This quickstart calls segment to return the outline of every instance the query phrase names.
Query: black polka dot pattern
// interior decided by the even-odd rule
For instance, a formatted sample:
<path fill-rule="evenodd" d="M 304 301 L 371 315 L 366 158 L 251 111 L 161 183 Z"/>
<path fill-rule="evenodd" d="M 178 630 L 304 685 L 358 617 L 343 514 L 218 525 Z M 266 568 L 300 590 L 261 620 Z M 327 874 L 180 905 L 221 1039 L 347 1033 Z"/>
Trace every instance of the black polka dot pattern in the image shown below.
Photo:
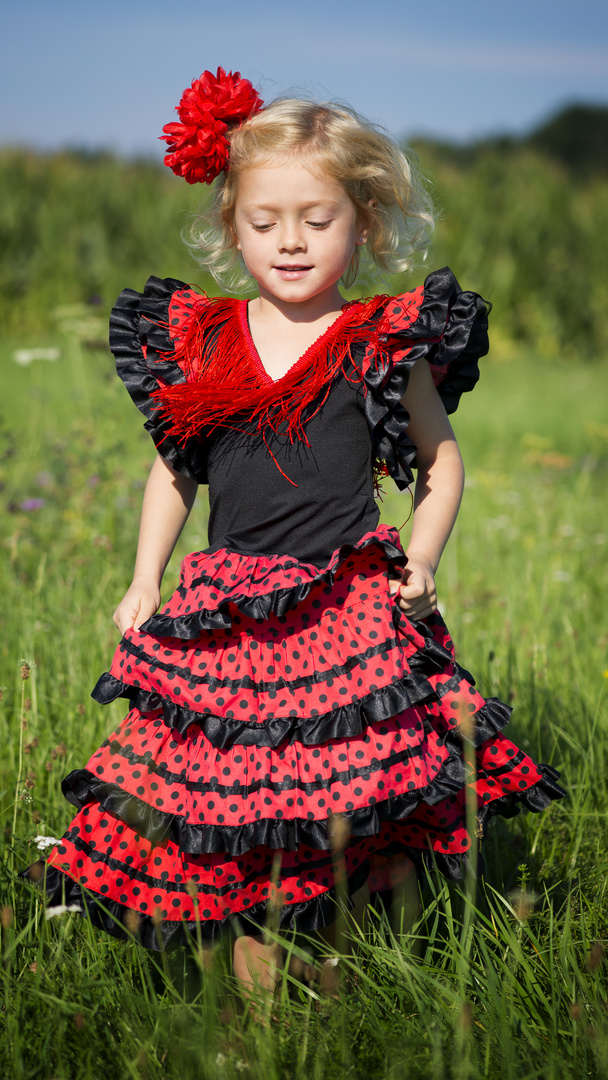
<path fill-rule="evenodd" d="M 388 592 L 388 562 L 382 544 L 393 546 L 399 534 L 383 527 L 372 544 L 369 535 L 338 565 L 332 567 L 333 585 L 329 590 L 323 577 L 313 583 L 305 599 L 286 614 L 272 613 L 262 620 L 241 613 L 242 597 L 253 595 L 260 582 L 278 585 L 285 561 L 278 557 L 253 558 L 225 552 L 196 553 L 183 561 L 181 585 L 162 611 L 174 635 L 161 638 L 149 632 L 147 623 L 139 632 L 127 631 L 115 656 L 109 674 L 126 684 L 158 695 L 196 713 L 238 720 L 251 727 L 274 718 L 317 718 L 365 697 L 380 687 L 394 685 L 412 670 L 408 661 L 427 645 L 424 636 L 410 623 L 403 631 L 395 625 L 394 606 Z M 195 605 L 208 611 L 230 602 L 230 628 L 202 631 L 191 641 L 179 637 L 180 621 Z M 287 568 L 295 589 L 314 569 L 300 566 L 300 572 Z"/>
<path fill-rule="evenodd" d="M 126 686 L 156 694 L 159 705 L 144 712 L 135 707 L 79 773 L 66 778 L 63 789 L 81 808 L 49 864 L 106 900 L 171 923 L 196 920 L 222 925 L 231 916 L 266 903 L 275 853 L 263 840 L 287 824 L 309 826 L 310 840 L 282 848 L 276 900 L 284 906 L 315 903 L 335 885 L 326 824 L 335 812 L 353 820 L 353 833 L 344 853 L 348 875 L 369 875 L 372 888 L 387 888 L 409 873 L 405 852 L 433 853 L 455 865 L 472 846 L 466 827 L 466 787 L 478 804 L 480 820 L 493 811 L 511 813 L 519 801 L 538 810 L 559 793 L 548 767 L 537 765 L 497 730 L 476 747 L 476 774 L 466 785 L 462 753 L 462 735 L 473 740 L 487 704 L 455 661 L 452 642 L 439 614 L 415 624 L 396 611 L 388 592 L 390 561 L 382 542 L 396 543 L 394 531 L 380 529 L 376 537 L 336 559 L 330 580 L 316 580 L 317 570 L 277 556 L 245 557 L 226 552 L 196 553 L 185 559 L 180 586 L 163 611 L 176 627 L 188 611 L 213 611 L 226 604 L 230 617 L 228 627 L 203 629 L 193 639 L 128 632 L 117 651 L 111 671 Z M 427 696 L 402 711 L 367 723 L 354 733 L 309 746 L 297 738 L 297 722 L 327 715 L 398 684 L 405 675 L 423 670 L 428 684 Z M 207 714 L 243 728 L 243 739 L 223 748 L 213 745 L 196 719 L 178 731 L 168 723 L 161 702 L 170 701 L 202 718 Z M 297 588 L 308 575 L 312 585 L 303 600 L 262 620 L 243 613 L 241 597 L 255 597 L 256 590 Z M 295 723 L 290 737 L 271 745 L 257 744 L 255 734 L 276 717 L 291 717 Z M 151 838 L 151 821 L 163 824 L 161 840 Z M 190 848 L 176 843 L 175 836 L 190 836 Z M 247 843 L 234 841 L 246 829 Z"/>

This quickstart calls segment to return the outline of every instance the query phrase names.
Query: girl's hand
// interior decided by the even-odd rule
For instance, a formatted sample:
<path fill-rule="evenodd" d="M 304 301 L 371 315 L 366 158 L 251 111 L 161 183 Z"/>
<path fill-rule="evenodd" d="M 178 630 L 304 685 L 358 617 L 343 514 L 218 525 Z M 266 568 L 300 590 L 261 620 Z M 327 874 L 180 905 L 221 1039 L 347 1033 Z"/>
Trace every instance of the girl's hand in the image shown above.
<path fill-rule="evenodd" d="M 408 562 L 401 581 L 393 579 L 389 580 L 390 593 L 397 597 L 396 602 L 402 611 L 411 619 L 422 619 L 432 614 L 437 609 L 437 598 L 433 568 L 429 561 L 419 556 L 412 557 L 408 555 Z"/>
<path fill-rule="evenodd" d="M 138 630 L 141 625 L 157 611 L 160 604 L 160 591 L 157 585 L 153 582 L 135 579 L 118 605 L 113 615 L 113 620 L 122 635 L 128 629 Z"/>

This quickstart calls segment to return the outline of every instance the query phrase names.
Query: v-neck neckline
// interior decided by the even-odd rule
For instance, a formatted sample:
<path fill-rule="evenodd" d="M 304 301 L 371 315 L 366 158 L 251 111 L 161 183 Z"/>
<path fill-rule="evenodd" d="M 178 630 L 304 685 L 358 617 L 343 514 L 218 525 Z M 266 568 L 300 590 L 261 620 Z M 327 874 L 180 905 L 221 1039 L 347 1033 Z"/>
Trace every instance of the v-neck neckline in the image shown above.
<path fill-rule="evenodd" d="M 277 385 L 295 370 L 306 365 L 317 350 L 325 348 L 331 338 L 351 313 L 354 302 L 346 302 L 341 312 L 330 325 L 278 379 L 273 379 L 267 371 L 262 362 L 252 336 L 250 327 L 248 309 L 249 299 L 238 300 L 238 311 L 239 323 L 249 356 L 261 380 L 267 385 Z"/>

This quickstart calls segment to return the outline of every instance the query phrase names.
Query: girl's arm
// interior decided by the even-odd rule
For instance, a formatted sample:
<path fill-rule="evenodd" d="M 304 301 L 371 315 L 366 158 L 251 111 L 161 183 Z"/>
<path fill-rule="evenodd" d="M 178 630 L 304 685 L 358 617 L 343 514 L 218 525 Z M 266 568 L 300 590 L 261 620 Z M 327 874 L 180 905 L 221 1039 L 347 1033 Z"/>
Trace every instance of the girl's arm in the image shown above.
<path fill-rule="evenodd" d="M 113 620 L 122 634 L 128 628 L 138 629 L 143 622 L 154 614 L 160 605 L 160 587 L 164 571 L 194 502 L 198 487 L 196 482 L 176 472 L 159 454 L 151 469 L 144 494 L 135 567 L 132 584 L 114 612 Z"/>
<path fill-rule="evenodd" d="M 392 592 L 399 593 L 399 605 L 410 618 L 424 618 L 436 610 L 437 600 L 434 577 L 440 558 L 457 516 L 464 484 L 464 468 L 456 440 L 442 403 L 433 384 L 431 373 L 426 360 L 419 360 L 411 371 L 407 392 L 402 400 L 411 417 L 408 432 L 417 448 L 417 477 L 415 489 L 413 526 L 407 551 L 408 563 L 403 576 L 403 583 L 391 581 Z"/>

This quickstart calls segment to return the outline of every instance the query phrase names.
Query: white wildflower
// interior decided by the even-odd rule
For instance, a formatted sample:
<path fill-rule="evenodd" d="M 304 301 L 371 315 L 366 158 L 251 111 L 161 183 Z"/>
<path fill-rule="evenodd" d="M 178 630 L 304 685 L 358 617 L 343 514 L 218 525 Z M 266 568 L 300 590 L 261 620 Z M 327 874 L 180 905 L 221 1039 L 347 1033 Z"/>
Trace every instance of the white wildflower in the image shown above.
<path fill-rule="evenodd" d="M 555 570 L 552 575 L 553 580 L 559 582 L 565 583 L 571 581 L 571 575 L 569 572 L 562 570 Z"/>
<path fill-rule="evenodd" d="M 77 913 L 82 914 L 83 910 L 79 903 L 76 903 L 68 905 L 59 905 L 48 907 L 45 912 L 45 917 L 47 921 L 55 917 L 61 916 L 67 913 Z"/>
<path fill-rule="evenodd" d="M 219 1051 L 216 1057 L 216 1065 L 221 1068 L 226 1065 L 226 1059 L 224 1055 Z"/>
<path fill-rule="evenodd" d="M 43 852 L 47 848 L 58 845 L 61 841 L 51 836 L 38 835 L 34 838 L 34 842 L 39 851 Z"/>
<path fill-rule="evenodd" d="M 32 348 L 30 349 L 18 349 L 13 354 L 13 358 L 14 362 L 23 367 L 28 366 L 35 360 L 57 361 L 60 356 L 60 350 L 57 348 Z"/>

